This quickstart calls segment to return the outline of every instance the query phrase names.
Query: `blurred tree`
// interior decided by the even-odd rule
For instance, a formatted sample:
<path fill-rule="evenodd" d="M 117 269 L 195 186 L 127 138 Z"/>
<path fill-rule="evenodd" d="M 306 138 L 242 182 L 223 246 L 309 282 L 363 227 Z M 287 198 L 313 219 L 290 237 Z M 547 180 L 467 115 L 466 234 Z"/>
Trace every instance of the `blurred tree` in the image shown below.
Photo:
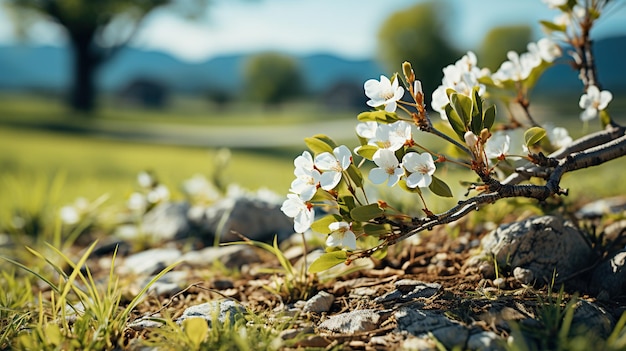
<path fill-rule="evenodd" d="M 382 61 L 393 73 L 401 70 L 401 64 L 405 61 L 411 62 L 417 78 L 422 81 L 424 91 L 427 97 L 440 84 L 443 76 L 442 68 L 454 62 L 461 56 L 460 52 L 454 49 L 444 35 L 444 23 L 438 14 L 444 13 L 443 2 L 433 2 L 420 3 L 409 8 L 401 10 L 391 15 L 383 24 L 378 34 L 379 54 Z"/>
<path fill-rule="evenodd" d="M 297 61 L 293 58 L 284 54 L 267 52 L 269 53 L 262 53 L 251 56 L 247 61 L 244 68 L 244 78 L 247 96 L 250 100 L 268 105 L 276 105 L 287 100 L 298 96 L 303 93 L 304 80 L 301 69 Z"/>
<path fill-rule="evenodd" d="M 74 73 L 68 101 L 75 110 L 83 112 L 90 112 L 94 109 L 96 96 L 95 75 L 99 67 L 128 43 L 132 38 L 146 16 L 157 9 L 166 7 L 178 15 L 192 17 L 202 13 L 199 9 L 205 7 L 209 0 L 7 0 L 15 17 L 15 22 L 21 32 L 24 32 L 26 27 L 42 19 L 54 22 L 65 29 L 72 49 Z"/>
<path fill-rule="evenodd" d="M 514 25 L 510 26 L 502 26 L 491 29 L 486 35 L 477 54 L 478 54 L 480 67 L 486 67 L 493 71 L 497 70 L 501 64 L 507 59 L 506 55 L 508 51 L 515 51 L 519 53 L 527 51 L 526 45 L 532 40 L 532 30 L 530 26 L 526 25 Z"/>

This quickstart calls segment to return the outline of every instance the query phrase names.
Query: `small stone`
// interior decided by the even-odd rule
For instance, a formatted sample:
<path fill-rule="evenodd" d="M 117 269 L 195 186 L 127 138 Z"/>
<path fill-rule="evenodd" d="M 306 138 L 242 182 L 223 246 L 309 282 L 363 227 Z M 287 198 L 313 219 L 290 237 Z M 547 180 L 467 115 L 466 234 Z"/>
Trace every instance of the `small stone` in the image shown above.
<path fill-rule="evenodd" d="M 523 284 L 529 285 L 533 285 L 535 282 L 535 276 L 532 270 L 520 267 L 515 267 L 513 271 L 513 275 L 517 281 L 518 281 Z"/>
<path fill-rule="evenodd" d="M 435 329 L 431 331 L 432 334 L 438 342 L 442 344 L 448 349 L 452 349 L 460 347 L 464 350 L 467 341 L 469 337 L 469 330 L 465 327 L 459 324 L 455 323 L 448 326 L 440 328 Z"/>
<path fill-rule="evenodd" d="M 230 246 L 208 247 L 200 250 L 187 252 L 181 259 L 188 264 L 195 267 L 203 267 L 212 265 L 215 261 L 219 261 L 221 263 L 227 268 L 240 268 L 245 265 L 262 261 L 254 248 L 248 245 L 228 245 Z"/>
<path fill-rule="evenodd" d="M 479 271 L 484 278 L 490 279 L 494 279 L 496 276 L 495 268 L 493 264 L 489 262 L 481 262 L 478 267 Z"/>
<path fill-rule="evenodd" d="M 364 310 L 357 310 L 332 316 L 320 323 L 319 328 L 325 330 L 342 334 L 349 334 L 370 331 L 378 328 L 383 318 L 383 314 L 381 311 L 372 309 L 368 309 Z"/>
<path fill-rule="evenodd" d="M 470 350 L 492 351 L 496 351 L 505 350 L 505 341 L 493 332 L 489 331 L 482 331 L 480 332 L 471 334 L 467 341 L 466 348 Z"/>
<path fill-rule="evenodd" d="M 154 294 L 158 296 L 171 296 L 181 291 L 186 283 L 188 272 L 184 271 L 170 271 L 164 275 L 158 280 L 149 287 L 148 292 Z M 150 277 L 145 280 L 143 286 L 147 285 L 154 277 Z"/>
<path fill-rule="evenodd" d="M 390 292 L 374 299 L 375 302 L 379 303 L 383 303 L 395 300 L 401 300 L 405 301 L 420 298 L 429 298 L 438 293 L 441 289 L 441 285 L 437 283 L 428 283 L 416 280 L 407 279 L 403 279 L 395 282 L 396 290 Z"/>
<path fill-rule="evenodd" d="M 601 217 L 608 214 L 614 214 L 623 213 L 626 209 L 626 196 L 617 196 L 615 197 L 607 198 L 594 201 L 585 205 L 579 210 L 577 211 L 576 216 L 579 218 L 585 218 L 589 219 Z"/>
<path fill-rule="evenodd" d="M 433 340 L 429 338 L 425 337 L 420 337 L 410 336 L 402 342 L 401 346 L 401 350 L 406 351 L 434 351 L 438 350 L 437 346 Z"/>
<path fill-rule="evenodd" d="M 156 274 L 175 262 L 181 257 L 181 253 L 178 249 L 172 248 L 160 248 L 143 251 L 132 255 L 125 258 L 119 269 L 122 274 L 131 273 L 135 274 L 148 275 Z"/>
<path fill-rule="evenodd" d="M 142 330 L 158 328 L 164 325 L 164 323 L 163 322 L 158 320 L 155 316 L 151 316 L 153 317 L 143 317 L 136 320 L 128 324 L 127 326 L 132 329 L 136 331 L 142 331 Z"/>
<path fill-rule="evenodd" d="M 331 294 L 324 291 L 321 291 L 307 301 L 303 308 L 303 311 L 306 312 L 320 313 L 329 311 L 332 304 L 334 302 L 335 296 Z"/>
<path fill-rule="evenodd" d="M 237 319 L 242 318 L 246 311 L 246 310 L 242 305 L 235 301 L 228 299 L 219 300 L 192 306 L 187 308 L 177 320 L 177 323 L 181 323 L 186 319 L 196 317 L 204 318 L 211 327 L 216 310 L 218 311 L 217 316 L 217 321 L 220 323 L 224 323 L 228 320 L 233 325 Z"/>
<path fill-rule="evenodd" d="M 493 285 L 498 288 L 502 289 L 505 288 L 506 284 L 506 280 L 504 278 L 500 277 L 493 280 Z"/>
<path fill-rule="evenodd" d="M 165 241 L 179 238 L 188 237 L 190 230 L 190 225 L 187 216 L 190 205 L 186 202 L 173 203 L 169 202 L 165 202 L 157 205 L 144 215 L 141 226 L 141 232 L 153 238 Z"/>

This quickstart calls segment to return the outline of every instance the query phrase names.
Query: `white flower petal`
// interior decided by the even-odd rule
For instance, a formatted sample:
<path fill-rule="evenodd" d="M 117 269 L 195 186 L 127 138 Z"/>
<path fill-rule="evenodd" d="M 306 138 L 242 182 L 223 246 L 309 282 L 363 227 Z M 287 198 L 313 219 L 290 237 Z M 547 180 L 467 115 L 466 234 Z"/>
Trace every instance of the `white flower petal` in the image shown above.
<path fill-rule="evenodd" d="M 328 191 L 334 189 L 339 183 L 341 179 L 342 175 L 340 172 L 332 171 L 329 171 L 322 173 L 320 177 L 320 184 L 321 188 Z"/>
<path fill-rule="evenodd" d="M 406 178 L 406 183 L 408 187 L 413 188 L 417 187 L 424 188 L 428 187 L 432 181 L 432 179 L 431 175 L 424 173 L 415 172 L 410 175 Z"/>
<path fill-rule="evenodd" d="M 355 250 L 356 248 L 356 238 L 355 234 L 351 231 L 350 232 L 349 230 L 344 233 L 342 243 L 341 241 L 341 246 L 348 249 Z"/>
<path fill-rule="evenodd" d="M 368 178 L 375 184 L 381 184 L 388 180 L 388 174 L 385 169 L 381 168 L 374 168 L 370 170 Z"/>

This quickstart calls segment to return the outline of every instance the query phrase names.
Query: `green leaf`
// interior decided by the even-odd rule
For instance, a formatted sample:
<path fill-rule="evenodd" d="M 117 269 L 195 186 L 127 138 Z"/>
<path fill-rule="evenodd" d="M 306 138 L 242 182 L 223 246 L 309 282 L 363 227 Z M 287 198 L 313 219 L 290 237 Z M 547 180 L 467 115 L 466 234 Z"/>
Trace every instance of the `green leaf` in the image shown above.
<path fill-rule="evenodd" d="M 543 27 L 549 31 L 563 32 L 566 30 L 567 26 L 565 25 L 559 25 L 555 23 L 548 21 L 544 20 L 540 20 L 539 22 Z"/>
<path fill-rule="evenodd" d="M 433 175 L 431 184 L 429 186 L 430 191 L 431 191 L 435 194 L 442 197 L 453 197 L 452 191 L 446 183 L 437 177 Z"/>
<path fill-rule="evenodd" d="M 328 226 L 332 223 L 342 221 L 343 219 L 340 215 L 336 214 L 330 214 L 319 219 L 315 221 L 311 225 L 311 229 L 316 232 L 323 234 L 327 234 L 332 233 Z"/>
<path fill-rule="evenodd" d="M 368 111 L 360 113 L 357 117 L 358 121 L 365 122 L 371 121 L 389 124 L 397 121 L 398 119 L 397 113 L 393 112 L 388 112 L 384 110 L 377 110 L 373 111 Z"/>
<path fill-rule="evenodd" d="M 379 207 L 377 203 L 371 204 L 355 208 L 350 211 L 350 215 L 353 220 L 358 221 L 365 222 L 370 220 L 381 216 L 384 214 L 384 210 Z"/>
<path fill-rule="evenodd" d="M 448 98 L 449 101 L 451 95 L 457 93 L 456 90 L 455 90 L 451 88 L 447 88 L 446 90 L 446 94 Z"/>
<path fill-rule="evenodd" d="M 448 118 L 448 120 L 452 128 L 462 141 L 463 139 L 464 141 L 464 135 L 466 131 L 462 121 L 460 117 L 452 107 L 449 103 L 445 107 L 446 114 Z"/>
<path fill-rule="evenodd" d="M 599 113 L 599 118 L 601 122 L 603 127 L 605 127 L 611 123 L 611 118 L 607 111 L 605 110 L 600 110 Z"/>
<path fill-rule="evenodd" d="M 381 224 L 366 223 L 363 227 L 363 231 L 368 235 L 376 237 L 389 233 L 390 229 L 389 225 Z"/>
<path fill-rule="evenodd" d="M 328 152 L 332 153 L 334 148 L 337 147 L 334 141 L 325 135 L 316 135 L 312 137 L 308 137 L 304 139 L 305 143 L 310 150 L 316 155 L 324 152 Z"/>
<path fill-rule="evenodd" d="M 462 123 L 463 121 L 464 131 L 469 126 L 471 119 L 472 102 L 471 98 L 462 94 L 456 93 L 450 96 L 450 102 L 452 106 L 457 113 L 461 117 Z"/>
<path fill-rule="evenodd" d="M 479 88 L 475 86 L 472 90 L 472 100 L 471 123 L 471 129 L 474 134 L 479 135 L 481 131 L 484 127 L 483 116 L 483 101 L 479 94 Z"/>
<path fill-rule="evenodd" d="M 46 338 L 46 343 L 53 346 L 60 346 L 62 343 L 64 339 L 63 335 L 58 324 L 49 323 L 44 325 L 44 334 Z"/>
<path fill-rule="evenodd" d="M 545 129 L 538 127 L 530 127 L 524 134 L 524 138 L 526 146 L 529 148 L 531 147 L 542 139 L 546 134 L 546 133 Z"/>
<path fill-rule="evenodd" d="M 313 202 L 320 202 L 329 200 L 332 201 L 336 201 L 336 198 L 331 194 L 328 191 L 324 190 L 321 187 L 317 189 L 317 190 L 313 197 L 310 201 Z"/>
<path fill-rule="evenodd" d="M 191 318 L 186 318 L 182 324 L 185 334 L 191 342 L 193 344 L 194 348 L 198 348 L 207 336 L 208 334 L 208 325 L 207 321 L 203 318 L 199 317 L 195 317 Z"/>
<path fill-rule="evenodd" d="M 495 121 L 496 113 L 496 107 L 495 105 L 491 105 L 484 111 L 483 122 L 483 127 L 488 129 L 489 131 L 493 125 Z"/>
<path fill-rule="evenodd" d="M 373 158 L 374 153 L 379 149 L 377 146 L 373 145 L 363 145 L 357 149 L 357 154 L 371 161 Z"/>
<path fill-rule="evenodd" d="M 388 246 L 386 246 L 382 248 L 377 250 L 373 253 L 371 257 L 376 259 L 381 260 L 387 256 L 388 250 Z"/>
<path fill-rule="evenodd" d="M 347 252 L 342 250 L 338 250 L 340 251 L 335 251 L 324 253 L 311 264 L 308 270 L 309 273 L 318 273 L 329 269 L 339 264 L 344 263 L 347 259 Z"/>
<path fill-rule="evenodd" d="M 349 177 L 352 181 L 356 187 L 362 188 L 363 186 L 363 177 L 361 172 L 354 164 L 350 164 L 350 165 L 346 171 Z"/>
<path fill-rule="evenodd" d="M 422 192 L 420 188 L 418 187 L 413 188 L 409 187 L 406 185 L 406 181 L 403 179 L 402 179 L 398 182 L 398 186 L 404 190 L 408 192 L 413 193 L 421 194 Z"/>

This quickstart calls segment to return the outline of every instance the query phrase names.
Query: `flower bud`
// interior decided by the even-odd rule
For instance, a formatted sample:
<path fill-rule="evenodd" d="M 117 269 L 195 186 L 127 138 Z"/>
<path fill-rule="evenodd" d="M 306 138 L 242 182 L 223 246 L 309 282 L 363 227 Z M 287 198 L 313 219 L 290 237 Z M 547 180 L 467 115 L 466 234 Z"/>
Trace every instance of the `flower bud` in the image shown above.
<path fill-rule="evenodd" d="M 487 141 L 491 136 L 491 134 L 487 128 L 485 128 L 481 131 L 480 135 L 480 139 L 484 142 L 483 143 Z"/>
<path fill-rule="evenodd" d="M 464 135 L 464 138 L 467 145 L 472 149 L 474 149 L 478 141 L 478 137 L 472 132 L 471 131 L 467 131 Z"/>
<path fill-rule="evenodd" d="M 402 70 L 404 75 L 406 79 L 409 83 L 413 82 L 415 80 L 415 76 L 411 65 L 408 61 L 404 61 L 402 65 Z"/>

